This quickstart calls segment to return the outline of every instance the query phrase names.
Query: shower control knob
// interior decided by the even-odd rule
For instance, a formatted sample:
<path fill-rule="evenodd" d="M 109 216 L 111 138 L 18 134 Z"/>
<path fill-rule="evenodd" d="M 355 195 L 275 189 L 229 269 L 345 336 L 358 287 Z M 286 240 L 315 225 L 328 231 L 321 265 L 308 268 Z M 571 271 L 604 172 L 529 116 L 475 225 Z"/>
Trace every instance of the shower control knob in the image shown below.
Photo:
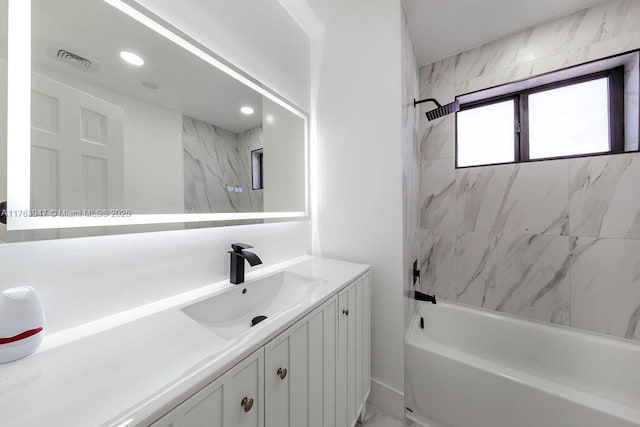
<path fill-rule="evenodd" d="M 280 379 L 284 380 L 286 378 L 288 371 L 286 368 L 279 368 L 277 371 L 277 375 L 278 375 Z"/>
<path fill-rule="evenodd" d="M 346 316 L 348 316 L 350 312 L 349 309 L 343 309 L 342 313 Z"/>
<path fill-rule="evenodd" d="M 244 408 L 244 412 L 249 412 L 252 408 L 254 403 L 254 399 L 246 397 L 244 397 L 241 402 L 241 406 Z"/>

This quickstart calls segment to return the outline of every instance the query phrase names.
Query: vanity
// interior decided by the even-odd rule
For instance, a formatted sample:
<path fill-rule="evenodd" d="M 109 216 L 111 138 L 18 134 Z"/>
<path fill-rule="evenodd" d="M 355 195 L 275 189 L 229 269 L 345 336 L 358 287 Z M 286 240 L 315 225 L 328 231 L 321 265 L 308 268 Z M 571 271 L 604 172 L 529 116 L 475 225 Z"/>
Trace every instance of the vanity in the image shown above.
<path fill-rule="evenodd" d="M 3 377 L 0 402 L 4 426 L 54 425 L 77 426 L 248 426 L 353 426 L 364 411 L 370 388 L 370 275 L 369 266 L 314 257 L 303 257 L 271 268 L 240 285 L 216 284 L 108 318 L 92 326 L 93 332 L 63 331 L 46 338 L 40 351 L 28 357 L 0 367 Z M 262 312 L 266 319 L 251 327 L 251 319 Z"/>

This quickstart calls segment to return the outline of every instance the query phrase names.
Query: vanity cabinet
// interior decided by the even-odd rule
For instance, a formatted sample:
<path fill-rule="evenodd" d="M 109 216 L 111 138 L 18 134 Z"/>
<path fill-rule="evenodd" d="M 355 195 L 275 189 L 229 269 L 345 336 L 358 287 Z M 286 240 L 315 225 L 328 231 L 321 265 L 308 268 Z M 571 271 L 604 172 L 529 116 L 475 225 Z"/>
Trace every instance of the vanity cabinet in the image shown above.
<path fill-rule="evenodd" d="M 366 273 L 266 344 L 257 351 L 156 422 L 153 427 L 287 427 L 353 427 L 359 415 L 364 415 L 366 401 L 370 388 L 370 306 L 369 273 Z"/>
<path fill-rule="evenodd" d="M 263 359 L 264 350 L 260 349 L 242 361 L 222 376 L 205 387 L 155 423 L 152 427 L 220 427 L 224 426 L 245 427 L 264 427 L 263 384 Z"/>

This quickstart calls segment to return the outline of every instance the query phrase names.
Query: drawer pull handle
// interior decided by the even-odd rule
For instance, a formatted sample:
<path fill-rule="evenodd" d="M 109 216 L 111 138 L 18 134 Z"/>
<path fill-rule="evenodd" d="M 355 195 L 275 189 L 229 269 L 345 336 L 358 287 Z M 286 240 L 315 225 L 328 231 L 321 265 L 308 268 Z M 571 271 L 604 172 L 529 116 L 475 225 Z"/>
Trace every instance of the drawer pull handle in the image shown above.
<path fill-rule="evenodd" d="M 288 371 L 286 368 L 279 368 L 277 371 L 277 375 L 278 375 L 280 379 L 284 380 L 286 378 Z"/>
<path fill-rule="evenodd" d="M 343 309 L 342 313 L 347 316 L 348 316 L 350 311 L 348 310 L 350 309 Z"/>
<path fill-rule="evenodd" d="M 241 402 L 241 406 L 244 408 L 244 412 L 249 412 L 252 408 L 254 403 L 254 399 L 246 397 L 245 396 Z"/>

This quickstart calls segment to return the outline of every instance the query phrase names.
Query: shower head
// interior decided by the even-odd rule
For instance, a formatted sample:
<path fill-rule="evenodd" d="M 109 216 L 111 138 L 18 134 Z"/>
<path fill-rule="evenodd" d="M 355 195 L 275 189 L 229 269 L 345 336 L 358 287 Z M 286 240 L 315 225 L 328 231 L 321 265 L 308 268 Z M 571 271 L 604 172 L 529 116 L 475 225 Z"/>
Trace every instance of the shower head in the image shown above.
<path fill-rule="evenodd" d="M 417 101 L 414 98 L 414 107 L 418 104 L 425 102 L 433 102 L 438 107 L 425 113 L 429 121 L 431 121 L 449 114 L 456 112 L 458 112 L 460 108 L 458 99 L 452 102 L 443 106 L 436 99 L 432 98 L 428 98 L 423 100 Z"/>
<path fill-rule="evenodd" d="M 429 121 L 442 117 L 449 114 L 454 113 L 459 111 L 459 102 L 456 100 L 452 102 L 443 106 L 439 106 L 438 108 L 426 112 L 426 116 Z"/>

